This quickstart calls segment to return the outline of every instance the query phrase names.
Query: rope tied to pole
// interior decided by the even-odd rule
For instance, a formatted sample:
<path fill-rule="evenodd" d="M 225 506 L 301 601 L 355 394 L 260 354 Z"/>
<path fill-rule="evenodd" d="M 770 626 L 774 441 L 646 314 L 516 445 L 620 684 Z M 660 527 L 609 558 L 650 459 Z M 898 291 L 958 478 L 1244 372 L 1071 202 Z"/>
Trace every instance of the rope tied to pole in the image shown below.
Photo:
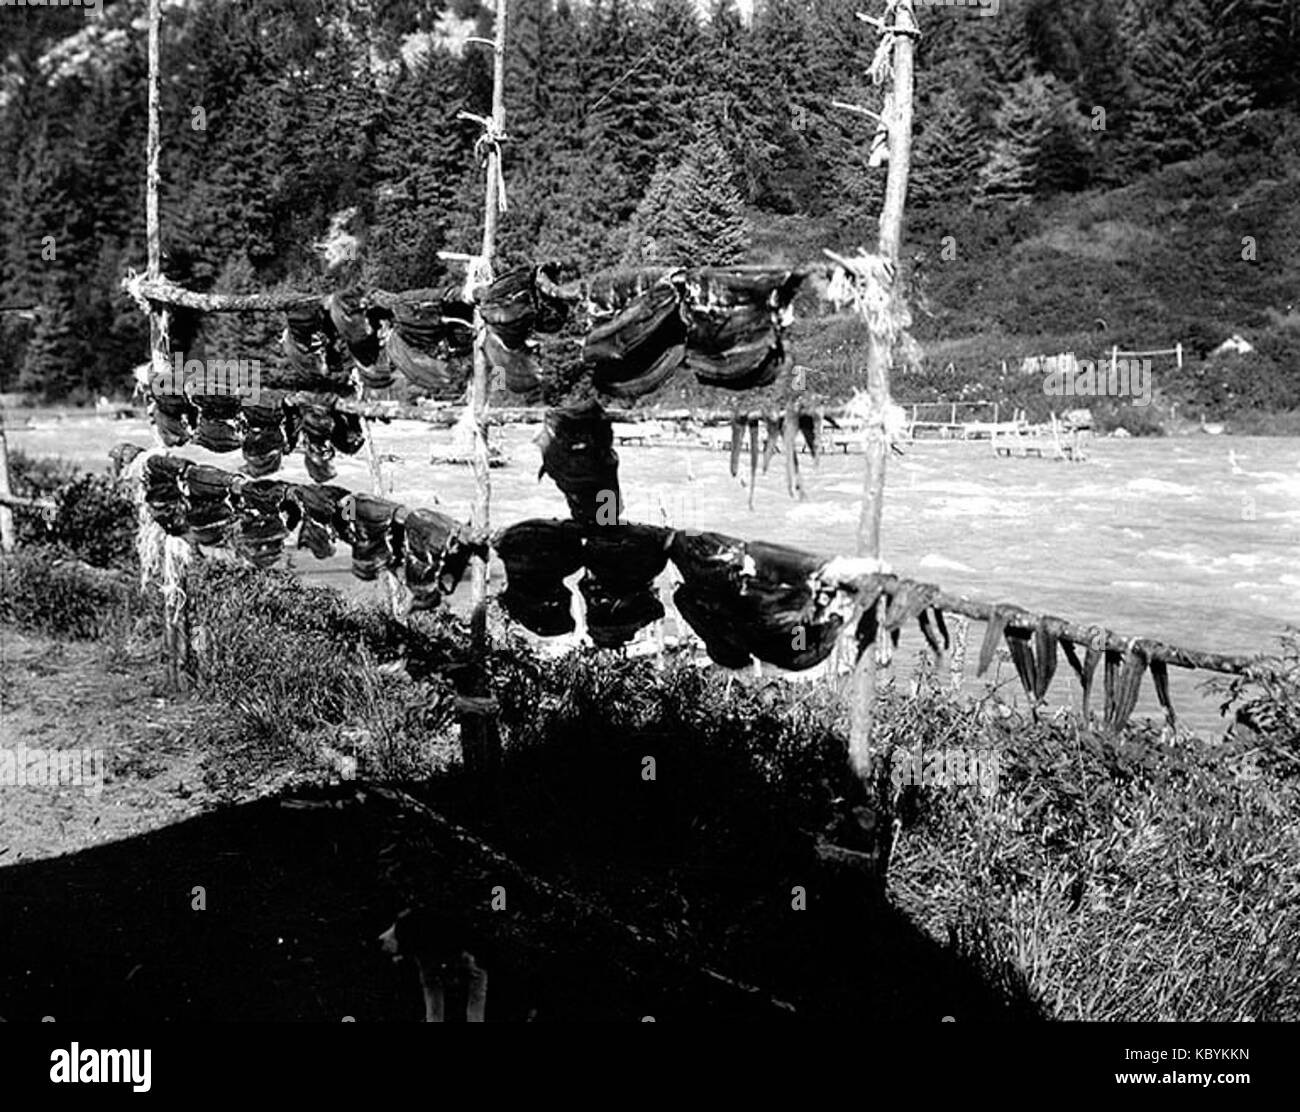
<path fill-rule="evenodd" d="M 882 254 L 873 254 L 860 247 L 856 255 L 845 256 L 824 248 L 824 254 L 842 268 L 849 281 L 853 309 L 866 320 L 872 332 L 889 338 L 891 342 L 907 323 L 902 317 L 894 293 L 895 266 L 891 260 Z"/>
<path fill-rule="evenodd" d="M 147 314 L 151 312 L 152 307 L 149 300 L 142 291 L 148 275 L 138 273 L 132 268 L 128 268 L 125 275 L 121 281 L 122 288 L 141 312 Z"/>
<path fill-rule="evenodd" d="M 465 119 L 479 124 L 482 130 L 474 145 L 474 153 L 479 165 L 490 165 L 495 175 L 496 191 L 500 206 L 500 212 L 504 214 L 508 211 L 507 198 L 503 171 L 502 144 L 508 137 L 491 116 L 485 116 L 462 110 L 457 115 L 457 119 Z"/>
<path fill-rule="evenodd" d="M 181 620 L 188 600 L 184 585 L 186 571 L 193 557 L 193 549 L 187 539 L 167 534 L 153 518 L 146 501 L 144 476 L 149 459 L 169 454 L 165 448 L 156 447 L 139 452 L 122 470 L 123 477 L 129 480 L 137 510 L 137 530 L 136 548 L 141 570 L 141 589 L 147 588 L 151 582 L 157 581 L 164 605 L 166 621 L 173 626 Z"/>
<path fill-rule="evenodd" d="M 868 73 L 874 85 L 880 85 L 893 76 L 893 60 L 896 43 L 900 37 L 920 38 L 920 30 L 914 26 L 899 25 L 896 16 L 892 23 L 887 22 L 894 13 L 899 0 L 888 0 L 884 17 L 876 18 L 857 12 L 858 19 L 874 27 L 881 37 L 868 68 Z M 890 89 L 885 95 L 881 114 L 877 117 L 878 126 L 872 140 L 869 158 L 869 167 L 876 168 L 883 165 L 889 160 L 890 137 L 898 121 L 898 112 L 893 93 Z"/>

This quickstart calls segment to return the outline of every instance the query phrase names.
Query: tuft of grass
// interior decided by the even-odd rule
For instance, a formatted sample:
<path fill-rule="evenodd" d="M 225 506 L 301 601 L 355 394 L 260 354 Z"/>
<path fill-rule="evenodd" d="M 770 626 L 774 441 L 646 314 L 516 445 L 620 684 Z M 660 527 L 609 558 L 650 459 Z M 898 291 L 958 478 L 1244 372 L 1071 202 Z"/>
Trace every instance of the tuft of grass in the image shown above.
<path fill-rule="evenodd" d="M 1021 984 L 1057 1018 L 1072 1020 L 1294 1020 L 1300 1017 L 1300 981 L 1295 939 L 1300 936 L 1300 814 L 1295 781 L 1255 764 L 1247 741 L 1210 746 L 1193 738 L 1164 738 L 1150 725 L 1132 727 L 1119 739 L 1093 734 L 1066 712 L 1040 722 L 988 714 L 977 726 L 974 706 L 963 711 L 970 734 L 1000 753 L 1000 788 L 994 795 L 919 789 L 891 868 L 891 896 L 937 937 L 947 937 L 1001 983 Z"/>
<path fill-rule="evenodd" d="M 446 620 L 431 620 L 425 633 L 403 627 L 376 609 L 353 605 L 328 588 L 307 585 L 290 573 L 255 569 L 208 560 L 191 568 L 188 588 L 191 597 L 196 676 L 202 693 L 231 707 L 230 733 L 243 746 L 240 775 L 255 775 L 259 760 L 317 770 L 323 761 L 344 778 L 360 776 L 379 781 L 424 778 L 451 760 L 450 744 L 430 744 L 447 732 L 451 720 L 453 691 L 449 682 L 405 662 L 412 655 L 434 662 L 454 657 L 455 631 Z"/>
<path fill-rule="evenodd" d="M 96 567 L 71 557 L 61 546 L 44 544 L 27 546 L 0 558 L 0 619 L 23 629 L 51 636 L 80 640 L 104 638 L 112 631 L 129 627 L 148 611 L 148 603 L 142 598 L 135 578 L 127 573 Z"/>

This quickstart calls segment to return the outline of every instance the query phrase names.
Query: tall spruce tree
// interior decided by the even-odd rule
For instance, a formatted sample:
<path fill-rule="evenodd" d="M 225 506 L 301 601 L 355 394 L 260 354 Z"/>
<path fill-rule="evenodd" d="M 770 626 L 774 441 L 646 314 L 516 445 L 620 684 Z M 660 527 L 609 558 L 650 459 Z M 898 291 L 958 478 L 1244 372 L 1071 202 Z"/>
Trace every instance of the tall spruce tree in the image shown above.
<path fill-rule="evenodd" d="M 1030 75 L 1018 81 L 1008 89 L 993 117 L 994 139 L 978 175 L 975 200 L 982 205 L 1026 203 L 1039 187 L 1044 150 L 1052 130 L 1052 109 L 1049 79 L 1039 75 Z"/>
<path fill-rule="evenodd" d="M 724 147 L 714 135 L 706 134 L 689 144 L 677 165 L 663 164 L 656 173 L 632 223 L 622 261 L 627 265 L 724 265 L 737 262 L 743 255 L 748 241 L 748 228 L 743 212 L 743 198 L 734 183 L 734 173 Z"/>
<path fill-rule="evenodd" d="M 984 154 L 979 132 L 960 94 L 951 88 L 943 87 L 927 101 L 913 148 L 908 198 L 909 202 L 919 208 L 929 208 L 970 199 Z"/>
<path fill-rule="evenodd" d="M 1136 101 L 1127 138 L 1129 158 L 1159 165 L 1190 158 L 1219 144 L 1239 125 L 1250 104 L 1249 91 L 1237 77 L 1222 5 L 1206 0 L 1129 0 L 1125 21 L 1134 42 L 1133 69 L 1136 85 Z"/>
<path fill-rule="evenodd" d="M 738 184 L 747 201 L 754 202 L 759 198 L 769 167 L 779 148 L 772 140 L 766 121 L 770 108 L 747 69 L 747 33 L 735 0 L 713 0 L 702 43 L 707 65 L 705 84 L 700 97 L 698 119 L 714 129 L 720 142 L 727 148 L 732 162 L 738 169 Z"/>
<path fill-rule="evenodd" d="M 468 101 L 460 59 L 437 46 L 424 53 L 413 66 L 405 68 L 385 97 L 387 127 L 379 136 L 376 163 L 376 196 L 366 264 L 366 279 L 384 288 L 397 289 L 433 285 L 449 270 L 438 257 L 439 250 L 465 250 L 474 247 L 460 231 L 471 227 L 469 213 L 481 213 L 480 177 L 473 155 L 474 133 L 472 126 L 455 118 Z"/>

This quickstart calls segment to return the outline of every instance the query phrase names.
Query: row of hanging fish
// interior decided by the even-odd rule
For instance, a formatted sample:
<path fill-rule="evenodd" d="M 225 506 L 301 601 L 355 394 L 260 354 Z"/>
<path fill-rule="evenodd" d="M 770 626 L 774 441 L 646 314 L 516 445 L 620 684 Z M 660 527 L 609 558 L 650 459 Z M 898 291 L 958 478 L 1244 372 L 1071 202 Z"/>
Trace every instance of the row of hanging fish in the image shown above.
<path fill-rule="evenodd" d="M 586 604 L 588 632 L 598 647 L 618 648 L 665 613 L 655 582 L 670 561 L 682 579 L 672 598 L 677 611 L 702 640 L 711 659 L 726 668 L 744 668 L 755 659 L 797 672 L 825 662 L 849 619 L 859 616 L 854 635 L 858 652 L 870 651 L 883 632 L 896 647 L 903 627 L 915 621 L 929 646 L 942 661 L 951 647 L 938 586 L 865 571 L 860 562 L 820 557 L 794 548 L 715 533 L 624 523 L 593 510 L 595 488 L 583 468 L 565 465 L 556 478 L 574 480 L 566 492 L 574 520 L 531 519 L 499 530 L 489 541 L 506 567 L 507 587 L 499 600 L 509 616 L 540 636 L 559 636 L 575 629 L 566 577 L 584 571 L 577 587 Z M 142 471 L 145 503 L 158 526 L 197 545 L 231 547 L 259 567 L 274 566 L 295 529 L 298 547 L 323 560 L 334 553 L 336 539 L 351 545 L 354 576 L 373 581 L 383 570 L 402 571 L 416 609 L 435 608 L 458 586 L 472 556 L 487 557 L 488 545 L 447 515 L 331 485 L 304 485 L 249 477 L 165 454 L 148 453 Z M 1005 606 L 994 608 L 981 649 L 977 675 L 985 674 L 1003 640 L 1031 703 L 1042 702 L 1056 673 L 1059 647 L 1081 683 L 1086 713 L 1097 665 L 1104 661 L 1104 722 L 1110 729 L 1121 729 L 1134 711 L 1144 673 L 1150 669 L 1158 700 L 1173 724 L 1167 664 L 1148 642 L 1134 641 L 1124 650 L 1107 647 L 1104 630 L 1082 647 L 1060 633 L 1062 623 Z M 577 435 L 598 416 L 590 409 L 556 418 L 563 436 Z M 615 467 L 600 478 L 601 490 L 619 490 Z M 115 458 L 124 467 L 141 449 L 125 445 Z"/>
<path fill-rule="evenodd" d="M 171 448 L 191 443 L 217 454 L 242 451 L 245 472 L 255 478 L 278 472 L 285 457 L 301 444 L 306 468 L 314 482 L 327 482 L 336 476 L 335 454 L 355 455 L 365 444 L 364 426 L 360 416 L 338 409 L 338 396 L 327 393 L 308 394 L 277 390 L 260 392 L 256 400 L 222 397 L 169 398 L 154 411 L 153 419 L 163 445 Z"/>
<path fill-rule="evenodd" d="M 398 296 L 373 297 L 354 287 L 287 310 L 281 342 L 283 358 L 258 369 L 257 389 L 353 395 L 354 377 L 373 389 L 384 389 L 401 379 L 419 395 L 453 399 L 463 393 L 471 371 L 476 307 L 485 325 L 484 348 L 490 366 L 500 371 L 508 391 L 532 397 L 547 379 L 538 357 L 537 336 L 561 331 L 580 301 L 587 317 L 583 353 L 598 391 L 621 398 L 638 398 L 663 385 L 680 366 L 690 367 L 702 383 L 740 390 L 771 384 L 784 358 L 781 335 L 803 275 L 787 269 L 689 269 L 618 272 L 567 288 L 558 284 L 559 267 L 550 263 L 514 269 L 476 291 L 472 303 L 460 287 L 407 291 Z M 235 419 L 239 402 L 227 393 L 212 395 L 199 383 L 181 391 L 156 372 L 143 383 L 165 444 L 172 446 L 193 438 L 227 444 L 232 438 L 220 424 Z M 201 313 L 180 307 L 170 310 L 168 356 L 185 365 L 206 363 Z"/>
<path fill-rule="evenodd" d="M 1103 660 L 1103 721 L 1109 729 L 1119 729 L 1129 720 L 1139 697 L 1142 679 L 1149 668 L 1156 697 L 1171 726 L 1177 721 L 1170 697 L 1167 662 L 1157 655 L 1155 643 L 1135 638 L 1124 650 L 1109 646 L 1104 630 L 1096 629 L 1091 643 L 1078 643 L 1058 632 L 1063 623 L 1056 619 L 1036 617 L 1011 606 L 995 607 L 986 627 L 977 674 L 982 675 L 991 663 L 999 641 L 1004 639 L 1018 676 L 1029 700 L 1035 704 L 1044 700 L 1058 666 L 1058 646 L 1080 683 L 1084 714 L 1088 712 L 1097 667 Z"/>
<path fill-rule="evenodd" d="M 400 571 L 412 596 L 412 609 L 433 609 L 457 587 L 472 556 L 486 557 L 487 547 L 466 526 L 437 511 L 409 508 L 397 502 L 333 485 L 305 485 L 270 479 L 256 479 L 166 454 L 148 453 L 140 470 L 145 504 L 154 522 L 167 533 L 207 547 L 232 549 L 257 567 L 270 568 L 281 560 L 287 540 L 297 531 L 297 547 L 322 560 L 335 554 L 337 540 L 351 546 L 353 576 L 371 582 L 385 570 Z M 126 445 L 117 455 L 120 467 L 127 467 L 141 449 Z"/>
<path fill-rule="evenodd" d="M 733 478 L 738 476 L 742 453 L 747 435 L 749 447 L 749 508 L 753 509 L 760 454 L 762 462 L 762 473 L 767 474 L 771 460 L 779 449 L 783 455 L 788 493 L 793 497 L 806 498 L 798 463 L 798 441 L 801 437 L 815 460 L 823 439 L 823 419 L 820 413 L 803 410 L 796 399 L 791 398 L 784 407 L 772 407 L 735 414 L 731 421 L 730 473 Z"/>
<path fill-rule="evenodd" d="M 805 275 L 790 269 L 746 268 L 703 268 L 634 272 L 595 279 L 587 288 L 587 310 L 594 323 L 583 345 L 583 360 L 592 367 L 592 382 L 601 393 L 624 399 L 640 398 L 664 386 L 679 368 L 689 368 L 701 384 L 740 391 L 768 386 L 775 382 L 785 358 L 782 335 L 792 316 L 792 303 Z"/>

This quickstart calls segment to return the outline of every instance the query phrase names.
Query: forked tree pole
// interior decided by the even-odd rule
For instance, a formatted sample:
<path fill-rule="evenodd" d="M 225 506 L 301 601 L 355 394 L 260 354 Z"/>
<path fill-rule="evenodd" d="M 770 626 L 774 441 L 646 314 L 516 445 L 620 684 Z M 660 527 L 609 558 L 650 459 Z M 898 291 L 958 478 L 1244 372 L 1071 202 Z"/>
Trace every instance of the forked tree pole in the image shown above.
<path fill-rule="evenodd" d="M 893 322 L 904 208 L 909 174 L 912 131 L 914 41 L 918 34 L 912 0 L 898 0 L 894 8 L 892 28 L 886 28 L 884 33 L 892 33 L 893 109 L 888 118 L 888 170 L 884 203 L 880 219 L 878 252 L 889 264 L 889 303 L 882 315 L 888 326 L 871 328 L 866 371 L 869 407 L 863 499 L 857 534 L 857 556 L 878 559 L 881 555 L 881 524 L 887 461 L 889 450 L 884 421 L 889 403 L 889 378 L 894 338 Z M 859 777 L 869 777 L 872 767 L 871 735 L 876 694 L 877 664 L 874 646 L 862 653 L 854 669 L 851 688 L 850 762 Z"/>
<path fill-rule="evenodd" d="M 489 556 L 474 559 L 471 576 L 471 638 L 472 668 L 469 698 L 462 698 L 461 721 L 462 755 L 467 767 L 490 774 L 499 762 L 500 746 L 494 707 L 487 684 L 487 612 Z M 504 79 L 508 0 L 497 0 L 493 58 L 493 87 L 490 129 L 486 129 L 486 174 L 481 264 L 477 278 L 490 278 L 502 201 L 500 185 L 502 178 L 500 138 L 504 135 L 505 121 Z M 485 349 L 485 324 L 476 307 L 475 314 L 476 337 L 470 395 L 473 436 L 472 467 L 476 484 L 471 521 L 475 530 L 485 534 L 490 528 L 491 481 L 487 431 L 488 358 Z"/>
<path fill-rule="evenodd" d="M 160 42 L 161 0 L 150 0 L 148 15 L 148 60 L 146 206 L 147 281 L 155 283 L 161 279 L 161 242 L 159 208 L 160 176 Z M 176 692 L 187 687 L 188 637 L 188 594 L 182 582 L 180 613 L 175 612 L 171 605 L 164 605 L 164 652 L 169 686 Z M 151 361 L 155 370 L 166 364 L 168 359 L 165 314 L 167 310 L 154 305 L 149 313 Z"/>
<path fill-rule="evenodd" d="M 473 414 L 475 494 L 472 525 L 485 531 L 489 528 L 491 491 L 486 419 L 489 365 L 484 345 L 484 326 L 481 315 L 475 310 L 476 338 L 470 401 Z M 490 141 L 487 145 L 484 221 L 481 255 L 485 275 L 489 274 L 495 252 L 500 206 L 499 186 L 501 150 L 498 142 Z M 497 0 L 493 76 L 492 127 L 496 136 L 503 134 L 505 116 L 504 93 L 504 62 L 507 18 L 507 0 Z M 476 641 L 484 640 L 488 569 L 487 560 L 475 560 L 472 579 L 473 625 Z"/>

